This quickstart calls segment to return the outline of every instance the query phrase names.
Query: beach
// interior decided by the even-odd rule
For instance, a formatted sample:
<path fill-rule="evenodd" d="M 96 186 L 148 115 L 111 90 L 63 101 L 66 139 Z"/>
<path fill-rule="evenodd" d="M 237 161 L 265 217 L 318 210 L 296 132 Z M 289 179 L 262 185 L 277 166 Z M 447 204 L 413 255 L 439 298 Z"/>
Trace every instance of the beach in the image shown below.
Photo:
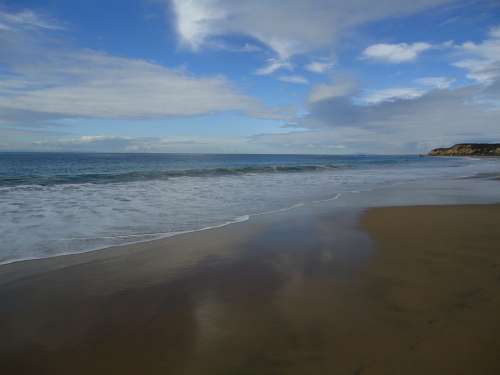
<path fill-rule="evenodd" d="M 391 0 L 245 1 L 213 0 L 28 1 L 0 0 L 0 375 L 500 375 L 500 0 Z"/>
<path fill-rule="evenodd" d="M 252 218 L 248 221 L 160 240 L 113 248 L 102 251 L 8 264 L 0 267 L 0 332 L 0 362 L 4 373 L 35 374 L 137 374 L 293 374 L 316 373 L 354 374 L 494 374 L 500 372 L 500 333 L 498 328 L 500 275 L 500 205 L 449 205 L 358 209 L 309 207 Z"/>

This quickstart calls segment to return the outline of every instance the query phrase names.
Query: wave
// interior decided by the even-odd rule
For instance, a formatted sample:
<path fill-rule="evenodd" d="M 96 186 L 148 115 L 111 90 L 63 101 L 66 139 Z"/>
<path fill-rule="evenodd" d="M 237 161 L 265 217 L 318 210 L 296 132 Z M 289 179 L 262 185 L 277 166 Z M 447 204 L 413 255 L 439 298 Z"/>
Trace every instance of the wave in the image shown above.
<path fill-rule="evenodd" d="M 71 251 L 64 251 L 54 254 L 41 254 L 37 256 L 29 256 L 10 259 L 0 259 L 0 266 L 20 262 L 52 258 L 63 256 L 81 254 L 104 250 L 112 248 L 126 246 L 154 241 L 193 233 L 222 228 L 231 225 L 246 222 L 252 217 L 274 214 L 284 212 L 302 207 L 306 203 L 300 202 L 295 204 L 277 209 L 239 216 L 225 222 L 194 229 L 167 232 L 145 233 L 138 233 L 124 234 L 90 237 L 72 237 L 62 238 L 57 241 L 69 241 L 108 240 L 124 240 L 121 243 L 109 244 Z M 341 194 L 338 194 L 333 197 L 322 201 L 334 200 L 339 198 Z"/>
<path fill-rule="evenodd" d="M 49 176 L 39 175 L 8 177 L 0 177 L 0 186 L 5 187 L 22 186 L 27 187 L 35 185 L 41 186 L 64 185 L 87 184 L 101 184 L 131 182 L 150 180 L 165 180 L 170 178 L 187 177 L 206 177 L 232 175 L 239 175 L 263 173 L 294 173 L 330 170 L 338 168 L 337 166 L 329 164 L 327 165 L 286 165 L 252 166 L 219 168 L 174 170 L 144 171 L 135 171 L 119 173 L 91 173 L 68 175 L 53 175 Z"/>
<path fill-rule="evenodd" d="M 277 209 L 253 213 L 235 217 L 227 221 L 217 224 L 209 225 L 204 227 L 184 230 L 165 232 L 137 233 L 109 235 L 90 237 L 81 236 L 61 238 L 57 240 L 62 242 L 87 241 L 120 240 L 121 242 L 110 244 L 105 244 L 88 248 L 82 248 L 71 251 L 62 251 L 55 254 L 40 254 L 36 256 L 27 256 L 9 259 L 0 259 L 0 266 L 20 262 L 52 258 L 63 256 L 80 254 L 104 250 L 111 248 L 126 246 L 169 238 L 192 233 L 222 228 L 231 225 L 245 222 L 249 220 L 253 217 L 281 213 L 299 208 L 304 206 L 308 203 L 299 202 L 294 204 Z M 338 193 L 331 197 L 315 201 L 310 201 L 311 204 L 322 203 L 339 199 L 342 194 Z"/>
<path fill-rule="evenodd" d="M 131 240 L 123 243 L 111 245 L 105 245 L 84 250 L 68 251 L 55 254 L 42 254 L 39 256 L 25 257 L 13 259 L 0 260 L 0 266 L 20 262 L 52 258 L 68 255 L 75 255 L 108 249 L 114 247 L 119 247 L 158 240 L 191 233 L 204 231 L 221 228 L 233 224 L 241 223 L 250 220 L 250 215 L 244 215 L 223 223 L 191 230 L 155 233 L 135 234 L 94 237 L 86 237 L 64 238 L 60 241 L 86 240 L 107 239 L 131 239 Z"/>
<path fill-rule="evenodd" d="M 59 239 L 59 241 L 74 241 L 118 239 L 126 241 L 121 243 L 98 246 L 87 249 L 83 249 L 71 251 L 65 251 L 54 254 L 41 254 L 38 256 L 32 256 L 0 260 L 0 266 L 20 262 L 52 258 L 63 256 L 80 254 L 98 251 L 116 247 L 119 247 L 154 241 L 192 233 L 222 228 L 230 225 L 248 221 L 251 217 L 278 213 L 287 211 L 304 206 L 304 203 L 302 202 L 278 209 L 240 216 L 228 221 L 218 224 L 211 225 L 196 229 L 166 232 L 148 233 L 136 233 L 119 235 L 115 235 L 92 237 L 72 237 Z M 333 199 L 337 199 L 341 194 L 337 194 Z"/>
<path fill-rule="evenodd" d="M 457 177 L 459 179 L 487 179 L 496 180 L 500 179 L 500 172 L 482 172 L 480 173 L 472 173 L 470 174 Z"/>

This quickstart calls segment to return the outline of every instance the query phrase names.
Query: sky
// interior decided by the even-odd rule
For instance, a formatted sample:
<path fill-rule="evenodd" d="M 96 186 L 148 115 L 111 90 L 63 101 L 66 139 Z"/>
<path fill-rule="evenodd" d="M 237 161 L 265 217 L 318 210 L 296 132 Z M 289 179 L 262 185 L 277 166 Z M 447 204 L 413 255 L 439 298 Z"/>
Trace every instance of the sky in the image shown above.
<path fill-rule="evenodd" d="M 462 142 L 500 142 L 500 0 L 286 0 L 71 0 L 0 0 L 0 151 L 151 152 L 323 154 L 410 154 Z"/>

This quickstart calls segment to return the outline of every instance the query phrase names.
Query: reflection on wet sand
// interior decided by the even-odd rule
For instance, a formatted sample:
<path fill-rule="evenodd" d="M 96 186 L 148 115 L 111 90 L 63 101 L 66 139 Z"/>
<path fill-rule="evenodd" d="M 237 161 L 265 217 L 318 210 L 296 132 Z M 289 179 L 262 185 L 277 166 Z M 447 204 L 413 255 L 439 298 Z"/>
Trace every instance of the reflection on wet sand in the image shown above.
<path fill-rule="evenodd" d="M 419 272 L 427 277 L 426 263 L 420 261 L 426 253 L 442 259 L 443 254 L 431 246 L 398 258 L 383 248 L 386 237 L 379 238 L 386 228 L 373 228 L 371 216 L 365 224 L 376 240 L 378 250 L 374 253 L 372 240 L 357 225 L 359 213 L 340 209 L 334 212 L 305 208 L 297 212 L 269 216 L 219 229 L 97 253 L 68 257 L 65 265 L 62 258 L 7 266 L 0 270 L 0 332 L 0 363 L 7 373 L 40 374 L 141 374 L 296 374 L 315 373 L 362 374 L 441 373 L 428 365 L 434 356 L 422 357 L 422 340 L 433 323 L 428 323 L 450 306 L 446 305 L 447 287 L 440 288 L 443 298 L 427 298 L 419 288 L 429 285 L 419 281 Z M 445 263 L 433 270 L 433 282 L 452 280 Z M 456 280 L 457 284 L 479 288 L 483 294 L 489 279 L 475 278 L 475 282 Z M 412 272 L 416 279 L 405 279 L 398 268 L 400 264 L 415 264 Z M 392 223 L 401 234 L 417 223 L 400 220 Z M 498 254 L 482 252 L 483 257 L 500 265 Z M 477 232 L 464 230 L 462 242 L 474 239 Z M 488 211 L 492 219 L 500 220 L 498 206 Z M 456 213 L 434 224 L 442 225 Z M 414 305 L 413 298 L 417 298 L 420 304 Z M 453 235 L 445 230 L 443 236 Z"/>
<path fill-rule="evenodd" d="M 346 282 L 349 273 L 348 264 L 355 264 L 342 247 L 354 240 L 359 242 L 358 255 L 367 244 L 366 238 L 348 227 L 354 216 L 349 220 L 331 215 L 318 216 L 306 212 L 296 216 L 283 215 L 234 226 L 146 244 L 135 245 L 127 251 L 119 250 L 107 257 L 97 253 L 97 260 L 84 253 L 85 262 L 46 272 L 39 271 L 29 278 L 12 280 L 1 287 L 2 305 L 2 332 L 6 333 L 1 344 L 2 362 L 13 371 L 60 373 L 103 373 L 109 371 L 127 373 L 219 373 L 222 369 L 254 372 L 286 367 L 297 361 L 317 361 L 323 350 L 315 347 L 315 336 L 322 331 L 321 322 L 307 321 L 317 314 L 326 316 L 332 301 L 336 283 Z"/>

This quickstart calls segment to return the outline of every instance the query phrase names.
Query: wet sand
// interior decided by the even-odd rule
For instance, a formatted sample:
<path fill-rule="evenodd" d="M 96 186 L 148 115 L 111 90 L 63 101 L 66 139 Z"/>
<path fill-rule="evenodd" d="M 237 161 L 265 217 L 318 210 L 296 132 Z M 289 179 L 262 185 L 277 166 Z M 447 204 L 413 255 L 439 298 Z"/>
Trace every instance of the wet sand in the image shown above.
<path fill-rule="evenodd" d="M 0 266 L 0 367 L 5 374 L 423 374 L 500 374 L 500 205 L 473 205 L 384 208 L 371 209 L 362 214 L 348 209 L 335 210 L 306 208 L 288 213 L 265 216 L 222 228 L 151 242 L 84 254 Z"/>
<path fill-rule="evenodd" d="M 415 207 L 381 208 L 370 210 L 363 219 L 363 224 L 375 241 L 377 250 L 369 267 L 364 270 L 362 278 L 370 300 L 377 295 L 379 300 L 368 307 L 376 320 L 380 322 L 379 332 L 369 335 L 382 346 L 378 358 L 373 357 L 367 365 L 366 373 L 417 374 L 500 374 L 500 205 L 471 205 L 469 206 Z M 388 328 L 384 334 L 381 328 Z"/>

